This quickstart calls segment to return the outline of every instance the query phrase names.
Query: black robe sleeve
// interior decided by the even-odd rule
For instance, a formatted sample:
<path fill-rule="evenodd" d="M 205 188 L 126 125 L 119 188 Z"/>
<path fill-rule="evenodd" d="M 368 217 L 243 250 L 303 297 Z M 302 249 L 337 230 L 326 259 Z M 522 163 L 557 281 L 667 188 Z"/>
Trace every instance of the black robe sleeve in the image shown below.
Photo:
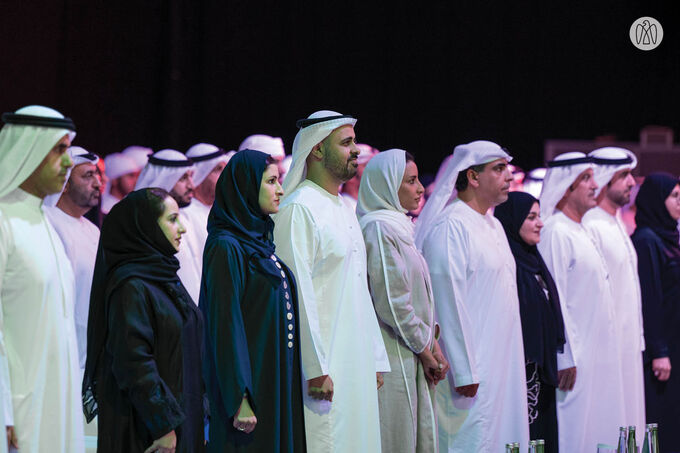
<path fill-rule="evenodd" d="M 220 395 L 223 408 L 227 416 L 233 417 L 239 409 L 244 395 L 248 396 L 252 410 L 256 411 L 256 396 L 253 389 L 251 367 L 248 349 L 248 344 L 240 304 L 248 302 L 242 300 L 244 291 L 246 262 L 243 250 L 235 243 L 223 238 L 208 242 L 204 253 L 203 276 L 201 295 L 201 306 L 205 319 L 206 359 L 212 369 L 215 379 L 208 384 L 219 387 L 212 393 Z"/>
<path fill-rule="evenodd" d="M 160 376 L 154 356 L 154 326 L 156 321 L 150 302 L 147 297 L 148 293 L 143 284 L 129 280 L 111 294 L 108 322 L 108 336 L 106 346 L 107 350 L 112 357 L 112 371 L 121 390 L 126 391 L 132 404 L 155 440 L 177 428 L 183 421 L 185 417 L 178 402 L 167 385 Z"/>
<path fill-rule="evenodd" d="M 669 346 L 664 334 L 663 290 L 661 279 L 663 260 L 663 252 L 657 241 L 648 235 L 639 234 L 632 237 L 638 257 L 638 272 L 640 280 L 644 332 L 646 347 L 646 355 L 652 359 L 660 358 L 669 356 Z"/>

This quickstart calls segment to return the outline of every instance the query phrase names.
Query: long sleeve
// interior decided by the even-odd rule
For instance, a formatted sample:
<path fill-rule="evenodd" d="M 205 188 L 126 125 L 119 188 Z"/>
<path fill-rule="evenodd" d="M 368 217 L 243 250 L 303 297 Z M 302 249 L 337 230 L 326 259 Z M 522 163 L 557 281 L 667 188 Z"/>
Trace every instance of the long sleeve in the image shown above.
<path fill-rule="evenodd" d="M 650 238 L 643 235 L 633 236 L 633 241 L 638 257 L 638 270 L 640 281 L 644 329 L 647 352 L 650 358 L 668 357 L 670 353 L 668 343 L 664 335 L 663 291 L 660 277 L 662 272 L 662 255 L 657 244 Z"/>
<path fill-rule="evenodd" d="M 462 227 L 456 227 L 454 222 L 448 221 L 445 226 L 445 237 L 440 238 L 431 233 L 423 246 L 423 254 L 429 267 L 438 322 L 442 329 L 440 343 L 444 345 L 447 356 L 449 360 L 456 387 L 478 383 L 479 379 L 476 370 L 473 327 L 466 305 L 468 301 L 468 291 L 467 282 L 468 276 L 469 242 Z"/>
<path fill-rule="evenodd" d="M 364 230 L 364 235 L 367 251 L 369 283 L 375 309 L 379 319 L 390 327 L 406 344 L 414 353 L 418 354 L 428 347 L 431 341 L 431 330 L 427 323 L 418 317 L 412 303 L 412 289 L 408 269 L 408 265 L 417 265 L 417 263 L 406 263 L 400 252 L 395 239 L 389 235 L 389 228 L 384 228 L 380 221 L 376 221 L 369 224 Z"/>
<path fill-rule="evenodd" d="M 7 353 L 4 337 L 4 313 L 2 296 L 3 284 L 10 247 L 9 232 L 4 226 L 4 223 L 0 217 L 0 411 L 3 411 L 3 415 L 4 423 L 8 426 L 13 425 L 13 414 L 12 403 L 11 386 Z"/>
<path fill-rule="evenodd" d="M 560 300 L 560 306 L 565 327 L 565 334 L 566 340 L 562 354 L 557 352 L 557 366 L 558 370 L 570 368 L 577 365 L 577 359 L 572 349 L 572 342 L 577 342 L 574 323 L 569 311 L 569 301 L 565 290 L 568 285 L 569 268 L 571 260 L 571 245 L 564 236 L 551 231 L 552 234 L 543 234 L 538 246 L 539 251 L 555 282 Z"/>
<path fill-rule="evenodd" d="M 225 411 L 229 417 L 234 415 L 240 406 L 244 394 L 248 395 L 252 408 L 256 410 L 258 396 L 254 392 L 248 343 L 241 308 L 244 291 L 246 262 L 243 255 L 234 244 L 226 240 L 208 241 L 205 252 L 201 302 L 200 307 L 205 316 L 206 350 L 209 355 L 208 362 L 213 364 L 213 371 Z"/>
<path fill-rule="evenodd" d="M 288 266 L 292 271 L 296 279 L 299 302 L 301 357 L 303 373 L 306 380 L 329 374 L 327 351 L 321 335 L 319 315 L 319 305 L 312 280 L 312 274 L 318 246 L 318 238 L 314 221 L 307 208 L 296 204 L 283 207 L 276 217 L 274 233 L 277 254 Z"/>
<path fill-rule="evenodd" d="M 155 318 L 145 294 L 146 290 L 142 284 L 129 280 L 111 294 L 110 299 L 108 334 L 106 349 L 112 357 L 112 372 L 120 389 L 126 391 L 135 409 L 155 440 L 176 428 L 183 422 L 185 417 L 178 402 L 167 385 L 160 376 L 154 357 L 154 347 L 155 337 L 154 328 Z"/>

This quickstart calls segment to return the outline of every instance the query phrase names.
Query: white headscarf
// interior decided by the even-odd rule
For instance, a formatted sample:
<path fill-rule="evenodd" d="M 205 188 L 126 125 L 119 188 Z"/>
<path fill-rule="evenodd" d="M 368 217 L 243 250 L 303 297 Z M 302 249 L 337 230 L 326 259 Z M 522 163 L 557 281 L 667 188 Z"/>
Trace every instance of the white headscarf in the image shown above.
<path fill-rule="evenodd" d="M 149 155 L 153 154 L 153 149 L 141 146 L 134 145 L 126 148 L 122 151 L 122 154 L 133 159 L 135 162 L 139 170 L 140 170 L 147 164 Z"/>
<path fill-rule="evenodd" d="M 405 151 L 400 149 L 392 149 L 375 154 L 366 166 L 360 184 L 358 196 L 357 213 L 362 230 L 372 221 L 380 220 L 385 222 L 396 229 L 401 239 L 408 243 L 414 243 L 414 224 L 406 214 L 407 210 L 402 207 L 399 199 L 398 192 L 402 182 L 406 166 Z"/>
<path fill-rule="evenodd" d="M 313 124 L 305 126 L 303 119 L 297 122 L 302 125 L 294 140 L 292 152 L 292 163 L 289 171 L 286 175 L 283 185 L 284 194 L 284 198 L 291 194 L 294 190 L 306 177 L 306 160 L 311 152 L 312 148 L 321 142 L 327 137 L 336 129 L 345 125 L 355 126 L 357 120 L 337 112 L 326 110 L 321 110 L 310 115 L 307 119 L 311 120 L 325 118 L 330 118 Z"/>
<path fill-rule="evenodd" d="M 218 163 L 223 162 L 226 164 L 234 153 L 233 151 L 227 152 L 215 145 L 203 143 L 193 145 L 185 154 L 194 162 L 195 170 L 193 177 L 194 186 L 199 186 L 212 171 Z"/>
<path fill-rule="evenodd" d="M 149 161 L 142 171 L 135 185 L 135 190 L 151 187 L 158 187 L 170 192 L 176 184 L 187 171 L 191 170 L 195 170 L 192 161 L 179 151 L 169 149 L 165 149 L 157 152 L 149 157 Z"/>
<path fill-rule="evenodd" d="M 541 216 L 544 221 L 554 213 L 556 206 L 566 193 L 567 190 L 582 172 L 593 167 L 592 160 L 581 152 L 567 152 L 556 157 L 554 161 L 548 163 L 548 169 L 545 176 L 541 193 L 539 198 L 540 202 Z"/>
<path fill-rule="evenodd" d="M 68 169 L 65 181 L 60 192 L 46 196 L 42 205 L 51 207 L 55 206 L 60 198 L 73 169 L 79 165 L 84 164 L 89 164 L 96 165 L 99 159 L 100 158 L 81 147 L 73 146 L 68 148 L 67 152 L 68 152 L 73 162 L 73 166 Z"/>
<path fill-rule="evenodd" d="M 509 162 L 513 159 L 506 151 L 497 144 L 490 141 L 479 140 L 456 146 L 452 156 L 444 165 L 440 179 L 437 183 L 433 192 L 427 201 L 416 223 L 416 244 L 421 248 L 424 239 L 430 229 L 439 219 L 442 212 L 454 197 L 455 185 L 459 172 L 467 169 L 472 166 L 484 164 L 503 158 Z"/>
<path fill-rule="evenodd" d="M 594 177 L 596 182 L 599 187 L 596 191 L 596 196 L 598 196 L 604 186 L 608 184 L 612 179 L 615 173 L 621 170 L 626 169 L 633 170 L 637 165 L 637 158 L 633 152 L 624 148 L 614 147 L 604 147 L 592 151 L 587 155 L 593 159 L 594 167 Z"/>
<path fill-rule="evenodd" d="M 283 142 L 281 138 L 262 134 L 254 134 L 246 138 L 240 145 L 238 149 L 240 151 L 246 149 L 257 150 L 266 153 L 279 160 L 283 159 L 285 156 L 285 151 Z"/>
<path fill-rule="evenodd" d="M 132 157 L 119 153 L 108 154 L 104 159 L 105 169 L 105 173 L 109 180 L 114 180 L 126 174 L 133 173 L 141 170 L 144 166 L 139 166 L 135 160 Z M 107 191 L 109 186 L 108 184 Z"/>
<path fill-rule="evenodd" d="M 58 127 L 46 125 L 39 126 L 28 124 L 14 124 L 7 122 L 0 131 L 0 197 L 3 197 L 17 188 L 29 177 L 60 139 L 67 133 L 72 141 L 76 135 L 74 131 L 65 127 Z M 65 119 L 64 115 L 53 109 L 37 105 L 32 105 L 18 109 L 14 114 L 48 118 Z"/>

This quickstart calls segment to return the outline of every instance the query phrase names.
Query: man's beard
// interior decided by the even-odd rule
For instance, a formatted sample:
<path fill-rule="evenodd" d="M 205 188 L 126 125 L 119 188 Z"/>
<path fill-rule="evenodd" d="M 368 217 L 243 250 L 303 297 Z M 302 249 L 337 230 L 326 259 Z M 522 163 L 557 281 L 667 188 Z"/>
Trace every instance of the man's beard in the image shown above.
<path fill-rule="evenodd" d="M 173 197 L 177 203 L 179 208 L 183 208 L 189 206 L 191 202 L 191 200 L 190 198 L 188 202 L 187 200 L 179 197 Z"/>
<path fill-rule="evenodd" d="M 170 194 L 177 203 L 179 208 L 183 208 L 189 206 L 193 197 L 190 197 L 191 191 L 186 192 L 184 196 L 181 196 L 174 191 L 171 191 Z"/>
<path fill-rule="evenodd" d="M 611 199 L 617 206 L 622 207 L 623 207 L 629 203 L 630 199 L 630 191 L 628 191 L 626 195 L 626 193 L 612 194 Z"/>
<path fill-rule="evenodd" d="M 100 193 L 98 189 L 93 191 L 84 193 L 83 192 L 73 193 L 71 196 L 73 203 L 82 208 L 90 208 L 94 207 L 98 205 L 100 200 Z"/>
<path fill-rule="evenodd" d="M 324 154 L 323 165 L 334 177 L 343 182 L 348 181 L 356 175 L 357 171 L 357 167 L 349 163 L 356 162 L 356 158 L 343 161 L 331 159 L 329 153 Z"/>

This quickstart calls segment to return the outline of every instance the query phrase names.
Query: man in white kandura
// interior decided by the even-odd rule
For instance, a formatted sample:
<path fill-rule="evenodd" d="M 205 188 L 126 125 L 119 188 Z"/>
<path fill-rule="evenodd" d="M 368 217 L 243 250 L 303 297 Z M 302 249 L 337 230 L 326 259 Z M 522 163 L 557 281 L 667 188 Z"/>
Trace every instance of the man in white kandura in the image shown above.
<path fill-rule="evenodd" d="M 189 249 L 194 261 L 199 281 L 202 275 L 203 251 L 208 236 L 207 225 L 208 217 L 215 198 L 215 189 L 217 181 L 223 170 L 234 152 L 227 152 L 213 144 L 200 143 L 193 146 L 186 151 L 186 156 L 194 162 L 195 171 L 192 178 L 194 185 L 194 196 L 190 204 L 180 209 L 180 213 L 187 221 L 186 227 L 187 232 L 184 236 L 184 247 Z"/>
<path fill-rule="evenodd" d="M 624 426 L 636 426 L 638 433 L 645 433 L 645 402 L 642 352 L 645 348 L 643 329 L 640 286 L 638 274 L 637 254 L 620 216 L 620 209 L 629 203 L 635 180 L 631 173 L 637 164 L 637 157 L 630 151 L 622 148 L 606 147 L 592 151 L 588 156 L 594 159 L 594 178 L 600 189 L 597 200 L 598 206 L 588 211 L 583 218 L 583 224 L 597 244 L 604 257 L 608 269 L 614 301 L 614 312 L 621 357 L 620 363 L 623 380 L 625 413 Z"/>
<path fill-rule="evenodd" d="M 497 144 L 487 141 L 476 141 L 457 146 L 433 193 L 420 215 L 416 228 L 416 241 L 428 264 L 432 281 L 436 311 L 441 328 L 441 346 L 452 367 L 446 379 L 437 386 L 437 400 L 440 450 L 463 453 L 503 451 L 505 443 L 520 442 L 521 450 L 528 448 L 529 434 L 526 382 L 523 341 L 516 283 L 516 265 L 502 226 L 489 210 L 507 199 L 512 176 L 507 166 L 512 158 Z"/>
<path fill-rule="evenodd" d="M 101 210 L 103 214 L 107 214 L 116 203 L 126 196 L 129 192 L 133 191 L 141 170 L 144 166 L 139 166 L 137 162 L 133 157 L 120 153 L 108 154 L 104 159 L 105 167 L 105 174 L 108 180 L 105 190 L 101 198 Z"/>
<path fill-rule="evenodd" d="M 340 184 L 355 175 L 357 154 L 354 127 L 357 119 L 331 111 L 319 111 L 298 122 L 299 131 L 293 145 L 293 163 L 284 183 L 284 199 L 275 220 L 274 239 L 278 255 L 292 270 L 297 281 L 299 295 L 301 358 L 304 380 L 304 411 L 307 449 L 310 453 L 323 452 L 377 452 L 381 451 L 377 390 L 382 380 L 380 373 L 389 371 L 389 363 L 368 288 L 366 252 L 360 227 L 353 209 L 346 204 L 338 194 Z"/>
<path fill-rule="evenodd" d="M 99 204 L 100 194 L 100 180 L 96 168 L 97 156 L 80 147 L 69 147 L 68 152 L 74 164 L 62 192 L 54 195 L 58 200 L 54 207 L 43 204 L 43 210 L 60 237 L 74 272 L 76 285 L 75 312 L 74 316 L 78 343 L 80 368 L 84 371 L 87 348 L 87 329 L 91 286 L 100 233 L 98 228 L 83 216 L 91 209 Z"/>
<path fill-rule="evenodd" d="M 181 209 L 190 205 L 194 197 L 194 190 L 193 177 L 195 170 L 194 162 L 178 150 L 166 149 L 157 152 L 149 156 L 147 164 L 142 171 L 133 190 L 152 187 L 158 187 L 168 191 Z M 197 304 L 199 300 L 202 264 L 202 256 L 197 260 L 191 250 L 195 247 L 186 244 L 187 239 L 183 238 L 182 244 L 176 256 L 180 264 L 177 274 L 193 301 Z M 180 209 L 179 222 L 186 228 L 190 223 Z"/>
<path fill-rule="evenodd" d="M 595 194 L 598 187 L 594 177 L 592 159 L 579 152 L 567 152 L 549 163 L 540 198 L 541 216 L 545 223 L 538 248 L 555 281 L 559 295 L 567 339 L 563 353 L 557 355 L 559 386 L 556 397 L 559 429 L 559 451 L 564 452 L 579 452 L 594 451 L 599 443 L 614 444 L 618 436 L 618 428 L 625 424 L 621 370 L 614 302 L 608 269 L 603 255 L 581 222 L 585 213 L 597 205 Z"/>
<path fill-rule="evenodd" d="M 29 106 L 1 116 L 5 124 L 0 133 L 0 409 L 11 444 L 23 453 L 54 452 L 84 452 L 83 416 L 80 393 L 80 377 L 74 315 L 75 288 L 73 272 L 61 241 L 41 209 L 42 202 L 47 195 L 61 191 L 72 162 L 67 150 L 75 134 L 74 122 L 52 109 L 41 106 Z M 7 448 L 7 441 L 2 439 L 0 450 Z"/>

